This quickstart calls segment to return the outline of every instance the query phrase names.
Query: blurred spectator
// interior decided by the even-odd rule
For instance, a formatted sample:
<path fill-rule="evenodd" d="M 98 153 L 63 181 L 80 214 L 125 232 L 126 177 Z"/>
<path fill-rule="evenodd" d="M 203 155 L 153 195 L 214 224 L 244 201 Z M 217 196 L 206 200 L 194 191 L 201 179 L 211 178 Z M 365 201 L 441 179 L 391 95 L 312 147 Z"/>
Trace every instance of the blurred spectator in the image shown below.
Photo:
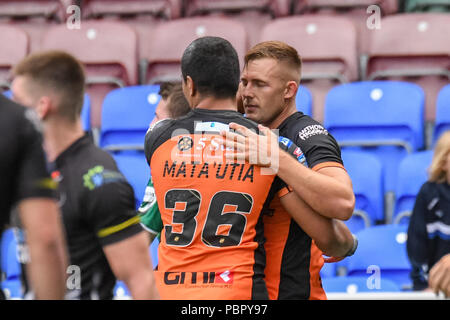
<path fill-rule="evenodd" d="M 450 296 L 450 254 L 447 254 L 439 260 L 433 267 L 430 271 L 429 281 L 429 285 L 432 290 L 436 293 L 440 291 L 444 292 L 445 295 L 448 299 Z"/>
<path fill-rule="evenodd" d="M 450 131 L 446 131 L 438 141 L 435 148 L 432 162 L 430 167 L 429 180 L 425 182 L 418 193 L 408 229 L 408 238 L 407 247 L 408 255 L 412 265 L 411 277 L 413 281 L 413 286 L 414 290 L 422 290 L 428 288 L 428 273 L 439 260 L 445 255 L 450 253 Z M 434 288 L 443 288 L 433 282 Z"/>

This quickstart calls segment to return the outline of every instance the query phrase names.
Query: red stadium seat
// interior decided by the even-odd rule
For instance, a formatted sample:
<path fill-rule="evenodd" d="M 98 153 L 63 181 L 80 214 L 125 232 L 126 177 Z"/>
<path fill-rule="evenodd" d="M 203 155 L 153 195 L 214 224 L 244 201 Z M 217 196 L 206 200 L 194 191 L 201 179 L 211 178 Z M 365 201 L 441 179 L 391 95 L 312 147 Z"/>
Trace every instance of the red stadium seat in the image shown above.
<path fill-rule="evenodd" d="M 368 18 L 372 15 L 372 11 L 367 12 L 368 8 L 373 5 L 378 6 L 382 17 L 398 12 L 398 0 L 293 0 L 293 14 L 311 14 L 332 15 L 343 16 L 352 20 L 355 24 L 358 34 L 358 53 L 365 53 L 367 50 L 369 35 L 375 31 L 368 28 L 367 25 Z"/>
<path fill-rule="evenodd" d="M 356 31 L 352 22 L 345 18 L 314 15 L 303 15 L 294 17 L 280 18 L 270 23 L 263 29 L 261 40 L 280 40 L 296 48 L 303 61 L 302 74 L 302 82 L 313 94 L 313 117 L 319 121 L 323 121 L 323 108 L 325 96 L 330 88 L 337 84 L 358 80 L 358 68 L 356 48 Z"/>
<path fill-rule="evenodd" d="M 52 26 L 45 35 L 42 44 L 41 49 L 55 49 L 67 51 L 75 56 L 85 65 L 87 78 L 88 92 L 92 101 L 91 122 L 93 128 L 99 128 L 101 121 L 101 107 L 104 96 L 114 88 L 137 84 L 137 68 L 138 64 L 137 53 L 137 39 L 136 32 L 130 27 L 124 24 L 118 22 L 98 21 L 83 21 L 81 29 L 76 29 L 70 30 L 64 25 Z"/>
<path fill-rule="evenodd" d="M 435 108 L 437 95 L 440 89 L 450 82 L 450 15 L 437 13 L 425 13 L 423 14 L 403 14 L 386 17 L 382 21 L 382 28 L 374 33 L 370 44 L 366 69 L 366 78 L 372 80 L 379 79 L 400 80 L 413 82 L 421 86 L 425 91 L 426 100 L 425 117 L 428 123 L 432 123 L 435 118 Z"/>
<path fill-rule="evenodd" d="M 154 0 L 150 1 L 146 0 L 82 0 L 81 2 L 83 18 L 87 19 L 96 18 L 107 16 L 118 16 L 141 15 L 146 15 L 161 16 L 167 19 L 175 19 L 180 17 L 182 8 L 181 0 Z"/>
<path fill-rule="evenodd" d="M 137 33 L 138 37 L 138 41 L 139 59 L 143 58 L 153 44 L 149 39 L 151 39 L 154 29 L 158 24 L 172 19 L 176 19 L 180 17 L 182 13 L 182 0 L 154 0 L 150 1 L 146 0 L 81 0 L 81 6 L 83 19 L 96 20 L 111 20 L 123 22 L 133 27 Z"/>
<path fill-rule="evenodd" d="M 73 0 L 20 0 L 14 1 L 0 0 L 0 23 L 6 23 L 20 27 L 29 35 L 29 47 L 30 51 L 34 51 L 39 45 L 42 35 L 50 25 L 64 22 L 66 17 L 66 10 L 67 6 L 73 3 Z"/>
<path fill-rule="evenodd" d="M 224 18 L 214 17 L 195 17 L 170 21 L 162 24 L 158 25 L 151 39 L 148 39 L 153 45 L 146 56 L 146 63 L 141 66 L 142 75 L 140 79 L 144 79 L 148 83 L 154 83 L 166 80 L 180 80 L 181 73 L 180 64 L 182 54 L 187 46 L 194 40 L 199 37 L 206 36 L 219 36 L 229 40 L 236 50 L 242 63 L 247 47 L 247 35 L 244 27 L 235 21 Z"/>
<path fill-rule="evenodd" d="M 5 44 L 0 51 L 0 89 L 8 89 L 10 85 L 9 79 L 9 74 L 10 68 L 16 64 L 28 54 L 29 44 L 29 40 L 27 34 L 21 29 L 17 27 L 8 25 L 0 25 L 0 43 Z"/>
<path fill-rule="evenodd" d="M 263 26 L 275 18 L 289 15 L 290 11 L 290 0 L 187 0 L 185 3 L 185 14 L 187 17 L 213 15 L 226 17 L 237 21 L 245 25 L 249 39 L 249 44 L 252 46 L 258 42 Z"/>

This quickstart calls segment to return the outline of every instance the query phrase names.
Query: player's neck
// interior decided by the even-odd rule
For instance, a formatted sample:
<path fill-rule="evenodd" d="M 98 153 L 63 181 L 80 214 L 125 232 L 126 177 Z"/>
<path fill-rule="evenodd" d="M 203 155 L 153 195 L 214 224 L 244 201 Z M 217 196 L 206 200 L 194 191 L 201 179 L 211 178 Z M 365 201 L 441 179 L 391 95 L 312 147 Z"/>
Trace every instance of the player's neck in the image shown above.
<path fill-rule="evenodd" d="M 269 123 L 264 125 L 271 129 L 275 129 L 279 127 L 286 119 L 297 111 L 295 105 L 295 101 L 290 101 L 287 105 L 278 115 L 278 116 Z"/>
<path fill-rule="evenodd" d="M 56 158 L 76 141 L 84 135 L 84 132 L 82 128 L 81 122 L 79 119 L 77 122 L 73 123 L 60 119 L 52 119 L 45 123 L 44 124 L 44 148 L 46 152 L 48 161 L 53 162 Z"/>
<path fill-rule="evenodd" d="M 236 103 L 233 99 L 229 98 L 225 99 L 219 99 L 212 97 L 206 97 L 194 104 L 193 108 L 196 109 L 220 110 L 229 110 L 236 111 L 237 109 Z"/>

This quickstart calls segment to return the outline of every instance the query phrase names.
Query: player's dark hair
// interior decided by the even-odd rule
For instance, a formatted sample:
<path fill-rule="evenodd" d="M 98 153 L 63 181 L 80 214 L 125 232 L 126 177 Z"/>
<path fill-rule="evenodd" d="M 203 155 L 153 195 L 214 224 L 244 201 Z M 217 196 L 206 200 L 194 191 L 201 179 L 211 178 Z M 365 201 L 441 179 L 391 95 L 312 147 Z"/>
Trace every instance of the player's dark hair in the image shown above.
<path fill-rule="evenodd" d="M 182 56 L 181 65 L 182 76 L 185 82 L 188 76 L 191 77 L 200 95 L 207 96 L 213 96 L 220 99 L 229 98 L 235 98 L 238 87 L 240 75 L 239 59 L 236 51 L 229 41 L 219 37 L 211 37 L 209 36 L 196 39 L 187 47 Z"/>
<path fill-rule="evenodd" d="M 76 58 L 65 52 L 61 51 L 47 51 L 29 55 L 18 64 L 15 67 L 13 72 L 15 76 L 28 76 L 40 86 L 54 90 L 60 95 L 61 99 L 58 108 L 58 113 L 71 121 L 76 121 L 80 114 L 83 104 L 85 84 L 85 74 L 81 63 Z"/>

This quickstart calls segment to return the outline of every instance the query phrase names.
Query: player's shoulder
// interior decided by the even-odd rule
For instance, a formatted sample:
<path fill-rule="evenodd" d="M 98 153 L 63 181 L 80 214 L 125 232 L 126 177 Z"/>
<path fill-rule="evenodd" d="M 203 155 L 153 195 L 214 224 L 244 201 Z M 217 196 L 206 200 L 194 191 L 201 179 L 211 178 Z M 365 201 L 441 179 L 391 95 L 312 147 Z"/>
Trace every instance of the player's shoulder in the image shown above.
<path fill-rule="evenodd" d="M 309 116 L 304 114 L 300 112 L 296 112 L 296 113 L 289 117 L 280 127 L 280 128 L 288 131 L 292 131 L 297 133 L 300 139 L 305 140 L 310 137 L 316 135 L 328 135 L 328 132 L 322 124 Z"/>

